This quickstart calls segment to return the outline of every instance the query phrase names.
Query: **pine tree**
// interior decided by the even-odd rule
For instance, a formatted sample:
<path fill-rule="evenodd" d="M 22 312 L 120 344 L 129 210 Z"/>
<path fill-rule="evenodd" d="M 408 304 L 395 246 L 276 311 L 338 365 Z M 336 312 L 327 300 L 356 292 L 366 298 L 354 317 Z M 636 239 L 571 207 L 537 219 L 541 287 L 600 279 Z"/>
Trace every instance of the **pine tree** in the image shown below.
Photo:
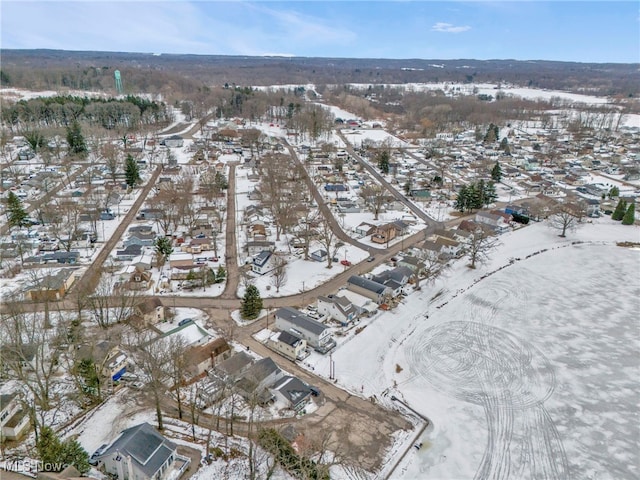
<path fill-rule="evenodd" d="M 608 194 L 609 198 L 615 198 L 619 197 L 620 192 L 618 187 L 617 186 L 613 186 L 610 190 Z"/>
<path fill-rule="evenodd" d="M 240 309 L 242 318 L 246 320 L 252 320 L 258 317 L 263 306 L 263 302 L 258 289 L 254 284 L 247 286 L 245 294 L 242 300 Z"/>
<path fill-rule="evenodd" d="M 79 124 L 75 119 L 72 124 L 67 129 L 67 142 L 69 146 L 69 152 L 76 155 L 80 157 L 84 157 L 87 155 L 88 149 Z"/>
<path fill-rule="evenodd" d="M 82 475 L 90 470 L 89 455 L 76 440 L 71 440 L 61 441 L 52 428 L 48 426 L 44 426 L 40 430 L 36 447 L 40 461 L 52 467 L 58 465 L 61 471 L 66 465 L 73 465 Z"/>
<path fill-rule="evenodd" d="M 633 225 L 635 221 L 635 204 L 631 203 L 628 208 L 622 219 L 622 224 L 625 225 Z"/>
<path fill-rule="evenodd" d="M 173 252 L 173 248 L 171 242 L 169 238 L 165 236 L 161 236 L 156 239 L 155 244 L 155 250 L 159 260 L 162 265 L 168 256 Z"/>
<path fill-rule="evenodd" d="M 28 218 L 28 214 L 24 208 L 21 200 L 14 192 L 10 191 L 7 200 L 7 209 L 8 223 L 10 227 L 22 227 L 26 226 L 26 219 Z"/>
<path fill-rule="evenodd" d="M 487 182 L 484 187 L 483 200 L 485 207 L 495 202 L 498 197 L 496 191 L 494 182 Z"/>
<path fill-rule="evenodd" d="M 614 220 L 618 221 L 622 220 L 624 216 L 627 209 L 627 204 L 625 200 L 620 199 L 611 217 Z"/>
<path fill-rule="evenodd" d="M 125 176 L 127 185 L 131 188 L 135 187 L 139 183 L 141 179 L 138 165 L 134 158 L 129 154 L 126 159 L 125 166 Z"/>
<path fill-rule="evenodd" d="M 467 209 L 467 206 L 469 194 L 467 186 L 466 185 L 461 187 L 458 193 L 456 200 L 455 206 L 454 208 L 458 211 L 462 213 Z"/>
<path fill-rule="evenodd" d="M 388 174 L 390 169 L 389 164 L 389 153 L 386 151 L 382 151 L 384 152 L 381 152 L 378 158 L 378 165 L 380 169 L 383 174 Z"/>
<path fill-rule="evenodd" d="M 220 265 L 217 270 L 215 276 L 215 283 L 221 283 L 225 281 L 226 277 L 226 272 L 225 268 L 221 265 Z"/>
<path fill-rule="evenodd" d="M 494 182 L 498 183 L 501 181 L 502 175 L 501 167 L 498 161 L 497 160 L 494 166 L 491 171 L 491 177 Z"/>

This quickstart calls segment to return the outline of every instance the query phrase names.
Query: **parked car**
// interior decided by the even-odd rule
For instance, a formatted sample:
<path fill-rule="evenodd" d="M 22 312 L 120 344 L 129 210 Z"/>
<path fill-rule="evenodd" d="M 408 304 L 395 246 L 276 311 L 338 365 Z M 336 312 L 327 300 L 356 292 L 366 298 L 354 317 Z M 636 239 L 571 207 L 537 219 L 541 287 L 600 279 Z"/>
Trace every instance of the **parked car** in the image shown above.
<path fill-rule="evenodd" d="M 89 462 L 90 464 L 95 466 L 98 462 L 97 457 L 98 457 L 104 453 L 107 449 L 108 448 L 108 444 L 102 444 L 91 456 Z"/>
<path fill-rule="evenodd" d="M 340 263 L 344 266 L 351 266 L 351 262 L 345 259 L 343 260 L 341 260 Z"/>

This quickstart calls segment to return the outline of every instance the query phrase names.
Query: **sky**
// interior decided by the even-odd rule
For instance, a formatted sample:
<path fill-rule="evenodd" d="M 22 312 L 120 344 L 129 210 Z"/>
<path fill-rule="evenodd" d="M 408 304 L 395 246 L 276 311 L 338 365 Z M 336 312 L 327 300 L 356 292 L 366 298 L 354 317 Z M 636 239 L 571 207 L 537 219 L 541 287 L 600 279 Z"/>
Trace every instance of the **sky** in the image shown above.
<path fill-rule="evenodd" d="M 640 2 L 586 1 L 559 0 L 551 2 L 535 1 L 374 1 L 209 1 L 163 0 L 106 1 L 0 0 L 1 49 L 29 49 L 38 48 L 95 51 L 235 55 L 270 55 L 355 58 L 484 59 L 548 60 L 608 63 L 640 63 Z"/>

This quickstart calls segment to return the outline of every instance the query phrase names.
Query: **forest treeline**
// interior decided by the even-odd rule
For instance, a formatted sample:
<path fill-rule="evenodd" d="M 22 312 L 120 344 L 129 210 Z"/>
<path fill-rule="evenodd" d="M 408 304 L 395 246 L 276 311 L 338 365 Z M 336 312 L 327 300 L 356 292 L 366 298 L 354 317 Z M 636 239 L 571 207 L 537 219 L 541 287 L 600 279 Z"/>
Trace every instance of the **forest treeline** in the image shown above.
<path fill-rule="evenodd" d="M 630 98 L 640 96 L 640 76 L 637 64 L 590 64 L 569 62 L 497 60 L 417 60 L 323 58 L 241 57 L 231 56 L 121 53 L 105 52 L 76 52 L 49 50 L 3 50 L 0 82 L 3 87 L 10 86 L 35 90 L 63 88 L 111 92 L 115 91 L 114 72 L 117 68 L 122 74 L 125 91 L 131 93 L 189 93 L 202 86 L 229 85 L 328 84 L 360 83 L 373 85 L 439 82 L 474 83 L 509 83 L 524 86 Z"/>
<path fill-rule="evenodd" d="M 93 97 L 68 96 L 39 97 L 12 102 L 2 101 L 2 123 L 14 132 L 30 129 L 46 129 L 66 127 L 77 121 L 90 126 L 95 126 L 110 130 L 124 127 L 133 130 L 146 125 L 161 125 L 168 122 L 170 114 L 165 103 L 150 100 L 136 96 L 128 96 L 122 99 Z"/>

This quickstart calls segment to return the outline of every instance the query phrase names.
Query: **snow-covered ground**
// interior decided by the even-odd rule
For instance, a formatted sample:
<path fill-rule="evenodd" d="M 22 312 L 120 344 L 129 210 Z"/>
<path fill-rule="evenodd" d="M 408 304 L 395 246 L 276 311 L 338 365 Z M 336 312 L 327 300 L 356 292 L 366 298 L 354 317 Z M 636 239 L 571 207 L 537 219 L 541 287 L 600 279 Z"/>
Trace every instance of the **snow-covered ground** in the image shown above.
<path fill-rule="evenodd" d="M 380 402 L 391 407 L 390 392 L 405 401 L 432 421 L 422 440 L 426 448 L 410 453 L 392 478 L 567 478 L 637 478 L 638 418 L 640 329 L 635 318 L 640 306 L 640 251 L 615 246 L 615 240 L 640 241 L 640 229 L 613 224 L 609 218 L 587 225 L 564 240 L 542 223 L 503 235 L 503 242 L 487 265 L 474 271 L 458 261 L 447 278 L 412 295 L 393 312 L 384 313 L 333 353 L 338 384 L 366 397 L 376 395 Z M 313 356 L 307 360 L 317 374 L 328 375 L 328 358 Z"/>

